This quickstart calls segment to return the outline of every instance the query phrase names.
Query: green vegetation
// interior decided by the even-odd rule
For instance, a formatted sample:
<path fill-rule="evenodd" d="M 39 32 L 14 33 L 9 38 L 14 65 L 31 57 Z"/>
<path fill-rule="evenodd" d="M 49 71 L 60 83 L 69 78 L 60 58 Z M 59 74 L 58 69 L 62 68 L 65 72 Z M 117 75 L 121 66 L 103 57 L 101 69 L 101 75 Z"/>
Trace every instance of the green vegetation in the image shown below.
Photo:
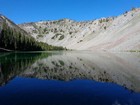
<path fill-rule="evenodd" d="M 33 30 L 33 33 L 37 33 L 37 30 Z"/>
<path fill-rule="evenodd" d="M 140 52 L 140 50 L 129 50 L 131 51 L 127 51 L 130 52 Z"/>
<path fill-rule="evenodd" d="M 36 37 L 41 37 L 42 39 L 43 35 L 41 34 L 40 34 Z"/>
<path fill-rule="evenodd" d="M 69 32 L 70 36 L 73 32 Z"/>
<path fill-rule="evenodd" d="M 65 48 L 59 47 L 55 47 L 42 42 L 37 42 L 34 38 L 29 35 L 28 35 L 25 31 L 21 30 L 18 26 L 16 30 L 16 28 L 12 28 L 7 25 L 6 22 L 4 22 L 1 30 L 0 37 L 0 47 L 3 48 L 12 50 L 17 51 L 35 51 L 50 50 L 62 50 Z"/>
<path fill-rule="evenodd" d="M 42 33 L 45 34 L 49 34 L 49 29 L 48 28 L 44 28 Z"/>
<path fill-rule="evenodd" d="M 81 43 L 83 40 L 80 40 Z"/>
<path fill-rule="evenodd" d="M 58 33 L 54 35 L 51 39 L 53 39 L 57 38 L 60 34 L 58 34 Z"/>
<path fill-rule="evenodd" d="M 107 28 L 105 25 L 104 29 L 106 30 Z"/>
<path fill-rule="evenodd" d="M 48 29 L 46 28 L 44 28 L 44 32 L 48 31 Z"/>
<path fill-rule="evenodd" d="M 133 6 L 131 10 L 133 11 L 136 10 L 135 6 L 134 8 Z"/>
<path fill-rule="evenodd" d="M 59 63 L 63 66 L 66 64 L 61 60 L 59 60 Z"/>
<path fill-rule="evenodd" d="M 61 35 L 59 39 L 59 40 L 63 40 L 64 39 L 64 35 Z"/>
<path fill-rule="evenodd" d="M 82 40 L 78 41 L 80 42 L 76 42 L 79 43 L 84 41 Z"/>
<path fill-rule="evenodd" d="M 127 16 L 128 11 L 127 11 L 122 15 Z"/>
<path fill-rule="evenodd" d="M 58 37 L 58 35 L 59 37 L 60 35 L 59 40 L 63 40 L 64 39 L 64 35 L 58 33 L 54 35 L 51 39 L 54 39 Z"/>
<path fill-rule="evenodd" d="M 109 22 L 109 18 L 105 18 L 107 19 L 100 19 L 99 22 L 101 23 L 105 22 Z"/>

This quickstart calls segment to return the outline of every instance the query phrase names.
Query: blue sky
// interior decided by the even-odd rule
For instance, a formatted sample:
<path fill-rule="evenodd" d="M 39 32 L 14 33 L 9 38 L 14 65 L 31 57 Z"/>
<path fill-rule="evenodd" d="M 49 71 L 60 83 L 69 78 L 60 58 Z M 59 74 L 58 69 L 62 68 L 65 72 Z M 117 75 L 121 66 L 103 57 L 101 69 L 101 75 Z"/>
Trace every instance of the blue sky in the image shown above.
<path fill-rule="evenodd" d="M 68 18 L 79 21 L 86 20 L 91 20 L 103 17 L 116 16 L 121 14 L 128 10 L 129 10 L 133 7 L 140 7 L 140 0 L 0 0 L 0 14 L 2 14 L 6 16 L 17 24 L 27 22 L 33 22 L 43 20 L 55 20 L 64 18 Z"/>

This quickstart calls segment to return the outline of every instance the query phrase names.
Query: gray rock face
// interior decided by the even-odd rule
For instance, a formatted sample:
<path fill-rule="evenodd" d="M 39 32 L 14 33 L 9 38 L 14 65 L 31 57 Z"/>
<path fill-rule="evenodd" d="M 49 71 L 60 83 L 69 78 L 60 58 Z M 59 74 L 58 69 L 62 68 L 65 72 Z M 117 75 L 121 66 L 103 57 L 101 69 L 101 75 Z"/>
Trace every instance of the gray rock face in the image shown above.
<path fill-rule="evenodd" d="M 68 19 L 64 19 L 56 21 L 42 21 L 33 23 L 21 24 L 19 26 L 30 34 L 39 41 L 45 42 L 52 45 L 66 47 L 70 49 L 83 50 L 105 50 L 114 51 L 139 50 L 140 48 L 140 42 L 139 44 L 140 38 L 140 13 L 140 9 L 134 9 L 117 17 L 103 18 L 92 21 L 77 22 L 73 20 Z"/>

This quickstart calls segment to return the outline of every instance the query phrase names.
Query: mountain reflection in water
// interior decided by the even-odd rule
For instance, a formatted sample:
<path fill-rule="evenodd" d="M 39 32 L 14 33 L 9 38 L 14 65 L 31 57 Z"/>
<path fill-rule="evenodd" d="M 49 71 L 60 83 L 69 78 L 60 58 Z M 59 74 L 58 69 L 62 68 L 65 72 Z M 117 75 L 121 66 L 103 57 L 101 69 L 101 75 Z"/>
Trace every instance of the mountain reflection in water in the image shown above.
<path fill-rule="evenodd" d="M 41 80 L 46 80 L 46 83 L 61 81 L 69 81 L 68 84 L 71 80 L 75 80 L 74 84 L 79 84 L 79 85 L 81 89 L 85 87 L 86 86 L 83 86 L 85 81 L 89 81 L 93 80 L 93 85 L 94 83 L 98 84 L 98 87 L 90 86 L 99 89 L 103 88 L 109 84 L 107 83 L 114 83 L 109 85 L 114 85 L 116 86 L 113 87 L 118 87 L 115 84 L 119 85 L 129 90 L 125 90 L 127 91 L 136 92 L 138 93 L 134 93 L 139 95 L 140 89 L 140 54 L 138 53 L 111 53 L 99 52 L 77 51 L 63 51 L 61 52 L 32 52 L 26 53 L 22 52 L 18 53 L 1 53 L 0 56 L 0 82 L 1 86 L 0 91 L 11 83 L 16 84 L 15 80 L 16 81 L 21 85 L 25 83 L 24 80 L 28 82 L 30 81 L 31 82 L 27 84 L 32 84 L 32 89 L 33 84 L 35 83 L 31 81 L 40 81 L 40 82 L 35 84 L 36 88 L 38 83 L 40 86 Z M 66 91 L 66 88 L 63 87 L 54 85 L 53 89 L 56 87 L 60 88 Z M 116 99 L 116 102 L 112 103 L 112 105 L 118 105 Z M 124 103 L 123 105 L 132 105 L 131 101 L 129 104 Z M 137 99 L 136 104 L 140 104 Z M 102 84 L 100 88 L 99 86 L 100 82 Z M 67 84 L 67 88 L 70 88 L 69 85 Z M 89 94 L 90 93 L 87 89 L 87 93 Z M 29 79 L 31 78 L 37 78 L 35 79 Z M 55 102 L 53 105 L 57 105 Z M 0 95 L 1 98 L 3 96 L 1 95 Z M 79 104 L 74 104 L 77 105 L 81 105 Z M 44 86 L 42 82 L 42 86 Z M 115 88 L 114 88 L 114 92 L 115 92 Z M 72 90 L 71 93 L 73 93 Z M 6 86 L 4 85 L 7 84 Z M 60 103 L 63 104 L 65 103 Z M 73 104 L 72 102 L 71 105 Z"/>

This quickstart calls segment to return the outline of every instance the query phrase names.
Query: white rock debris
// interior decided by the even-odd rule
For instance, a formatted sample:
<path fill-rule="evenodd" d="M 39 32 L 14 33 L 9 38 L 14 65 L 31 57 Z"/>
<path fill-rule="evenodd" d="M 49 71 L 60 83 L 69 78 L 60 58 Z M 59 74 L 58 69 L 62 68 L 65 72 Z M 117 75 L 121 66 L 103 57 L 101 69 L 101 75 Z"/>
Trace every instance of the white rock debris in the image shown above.
<path fill-rule="evenodd" d="M 134 9 L 121 15 L 117 17 L 115 17 L 103 18 L 92 21 L 77 22 L 73 20 L 68 19 L 64 19 L 56 21 L 43 21 L 32 23 L 20 24 L 19 26 L 26 31 L 35 38 L 36 38 L 36 40 L 50 44 L 50 45 L 61 46 L 65 47 L 69 49 L 82 50 L 98 50 L 117 51 L 138 50 L 140 50 L 140 9 L 138 8 L 139 9 Z"/>

